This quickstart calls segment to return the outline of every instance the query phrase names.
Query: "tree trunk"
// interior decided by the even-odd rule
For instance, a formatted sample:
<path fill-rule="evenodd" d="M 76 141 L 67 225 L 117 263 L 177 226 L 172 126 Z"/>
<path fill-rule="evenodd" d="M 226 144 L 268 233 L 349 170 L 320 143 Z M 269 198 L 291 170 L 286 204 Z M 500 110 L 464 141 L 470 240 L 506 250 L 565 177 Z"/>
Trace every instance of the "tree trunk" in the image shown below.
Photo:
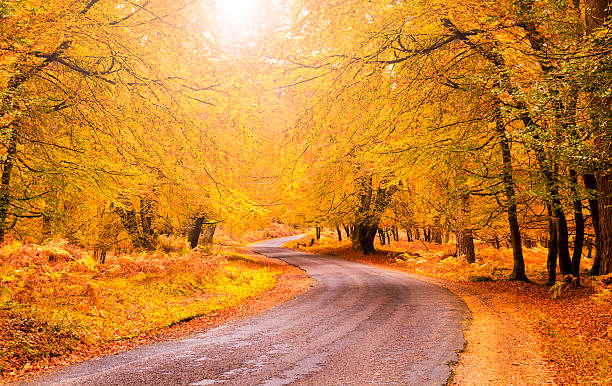
<path fill-rule="evenodd" d="M 456 232 L 457 243 L 456 244 L 456 257 L 464 257 L 468 263 L 475 263 L 475 255 L 473 238 L 472 233 L 470 229 L 458 229 Z"/>
<path fill-rule="evenodd" d="M 469 220 L 468 216 L 470 208 L 469 194 L 461 194 L 461 201 L 458 210 L 457 216 L 456 243 L 456 250 L 455 255 L 458 257 L 463 257 L 470 263 L 475 263 L 475 254 L 473 238 L 471 229 L 469 226 Z"/>
<path fill-rule="evenodd" d="M 130 238 L 133 246 L 137 249 L 153 249 L 153 244 L 151 238 L 147 235 L 143 234 L 139 226 L 139 221 L 136 214 L 136 211 L 132 208 L 128 210 L 122 207 L 115 207 L 114 211 L 119 217 L 123 226 Z M 129 205 L 131 204 L 127 203 L 125 204 Z"/>
<path fill-rule="evenodd" d="M 397 186 L 384 187 L 382 186 L 377 189 L 375 195 L 372 187 L 373 179 L 371 175 L 369 176 L 361 177 L 357 179 L 357 189 L 359 200 L 359 206 L 357 210 L 355 223 L 356 227 L 355 232 L 359 234 L 353 238 L 353 246 L 359 246 L 366 254 L 375 252 L 374 246 L 374 242 L 379 226 L 382 215 L 388 206 L 393 195 L 398 190 Z"/>
<path fill-rule="evenodd" d="M 383 247 L 386 244 L 385 239 L 385 234 L 383 229 L 379 228 L 378 229 L 378 234 L 380 243 Z"/>
<path fill-rule="evenodd" d="M 511 280 L 523 281 L 528 282 L 529 280 L 526 275 L 523 255 L 522 250 L 520 230 L 518 222 L 516 196 L 515 197 L 512 163 L 510 146 L 501 117 L 501 111 L 498 103 L 495 113 L 496 123 L 496 128 L 501 150 L 503 167 L 502 172 L 502 182 L 504 187 L 506 198 L 506 207 L 510 232 L 511 241 L 513 252 L 513 270 L 509 278 Z"/>
<path fill-rule="evenodd" d="M 375 253 L 376 251 L 374 247 L 374 241 L 378 228 L 377 224 L 376 226 L 361 224 L 358 228 L 359 236 L 359 240 L 361 248 L 365 254 Z"/>
<path fill-rule="evenodd" d="M 438 244 L 442 244 L 443 241 L 442 236 L 442 231 L 438 228 L 437 228 L 433 230 L 433 233 L 431 238 L 433 241 L 434 242 Z"/>
<path fill-rule="evenodd" d="M 316 226 L 315 228 L 316 234 L 316 240 L 320 240 L 321 234 L 321 228 L 320 226 Z"/>
<path fill-rule="evenodd" d="M 188 236 L 188 240 L 191 249 L 194 249 L 198 244 L 203 225 L 205 221 L 205 216 L 200 216 L 195 219 L 193 227 L 190 230 Z"/>
<path fill-rule="evenodd" d="M 575 197 L 573 203 L 574 212 L 575 232 L 574 245 L 572 261 L 573 274 L 577 281 L 576 285 L 579 284 L 580 272 L 580 266 L 582 253 L 584 242 L 584 219 L 582 209 L 582 203 L 579 197 Z M 575 196 L 578 194 L 576 188 L 578 181 L 577 174 L 574 170 L 570 170 L 570 174 L 572 185 L 572 191 Z"/>
<path fill-rule="evenodd" d="M 612 273 L 612 172 L 608 163 L 603 169 L 596 174 L 596 180 L 598 196 L 599 222 L 600 241 L 595 243 L 598 247 L 596 256 L 598 267 L 594 266 L 591 272 L 600 275 Z M 590 35 L 598 28 L 610 20 L 611 8 L 609 0 L 585 0 L 585 16 L 586 34 Z M 595 137 L 595 147 L 598 152 L 605 156 L 609 156 L 612 151 L 612 144 L 610 134 L 607 127 L 603 123 L 599 114 L 595 114 L 593 118 L 593 127 L 600 127 L 599 131 Z M 593 102 L 596 107 L 600 107 L 599 111 L 609 114 L 610 108 L 610 97 L 606 98 L 593 96 Z M 595 273 L 595 268 L 598 268 Z"/>
<path fill-rule="evenodd" d="M 595 255 L 590 273 L 590 275 L 599 275 L 599 270 L 601 265 L 600 256 L 600 244 L 601 240 L 600 227 L 599 204 L 596 196 L 588 199 L 590 214 L 591 212 L 591 220 L 595 235 Z M 584 174 L 583 179 L 585 186 L 590 192 L 590 194 L 595 195 L 597 194 L 597 184 L 595 176 L 592 174 Z"/>
<path fill-rule="evenodd" d="M 558 198 L 552 200 L 555 207 L 553 211 L 557 233 L 557 249 L 559 260 L 559 267 L 562 275 L 569 275 L 573 273 L 572 261 L 569 252 L 569 233 L 566 218 L 562 208 L 560 207 L 561 203 Z"/>
<path fill-rule="evenodd" d="M 351 236 L 350 228 L 350 225 L 343 224 L 343 227 L 345 231 L 347 239 L 348 238 Z"/>
<path fill-rule="evenodd" d="M 412 241 L 412 234 L 410 228 L 406 228 L 406 233 L 407 241 L 410 242 Z"/>
<path fill-rule="evenodd" d="M 599 245 L 600 249 L 598 252 L 599 258 L 599 275 L 604 275 L 612 273 L 612 173 L 609 172 L 605 173 L 597 174 L 598 197 L 600 222 L 600 241 Z"/>
<path fill-rule="evenodd" d="M 551 286 L 555 284 L 556 280 L 556 276 L 557 258 L 558 255 L 557 250 L 557 232 L 555 222 L 553 218 L 553 212 L 551 206 L 547 204 L 549 233 L 548 244 L 547 266 L 548 274 L 548 280 L 547 284 Z"/>
<path fill-rule="evenodd" d="M 342 234 L 339 226 L 336 226 L 337 235 L 338 237 L 338 241 L 341 242 L 342 240 Z"/>
<path fill-rule="evenodd" d="M 2 167 L 2 173 L 0 183 L 0 243 L 3 242 L 6 235 L 7 227 L 7 220 L 10 214 L 11 191 L 10 186 L 12 171 L 15 162 L 17 151 L 17 140 L 16 133 L 12 132 L 9 137 L 8 142 L 7 151 Z"/>
<path fill-rule="evenodd" d="M 153 224 L 155 215 L 153 201 L 150 197 L 140 196 L 140 214 L 142 229 L 145 235 L 153 236 L 154 234 Z"/>
<path fill-rule="evenodd" d="M 355 249 L 360 249 L 361 247 L 360 239 L 359 224 L 358 225 L 357 223 L 352 226 L 352 230 L 350 238 L 351 238 L 352 248 Z"/>
<path fill-rule="evenodd" d="M 205 224 L 207 225 L 204 231 L 203 238 L 203 243 L 207 244 L 211 244 L 213 242 L 213 238 L 216 230 L 217 224 L 215 223 L 209 223 Z"/>

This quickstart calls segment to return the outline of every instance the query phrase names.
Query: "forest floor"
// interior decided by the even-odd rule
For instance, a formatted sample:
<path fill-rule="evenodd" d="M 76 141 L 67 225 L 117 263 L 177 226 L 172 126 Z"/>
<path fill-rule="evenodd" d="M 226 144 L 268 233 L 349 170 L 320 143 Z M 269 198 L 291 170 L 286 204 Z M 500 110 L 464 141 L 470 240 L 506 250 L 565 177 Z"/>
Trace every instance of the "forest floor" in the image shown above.
<path fill-rule="evenodd" d="M 47 371 L 51 368 L 123 351 L 138 345 L 178 338 L 210 329 L 232 320 L 249 316 L 291 299 L 308 288 L 313 282 L 304 272 L 277 259 L 267 258 L 240 247 L 214 246 L 189 250 L 182 247 L 175 251 L 168 243 L 156 252 L 108 256 L 105 264 L 99 264 L 87 253 L 62 241 L 43 245 L 9 243 L 0 248 L 0 384 Z"/>
<path fill-rule="evenodd" d="M 528 276 L 532 284 L 507 281 L 512 265 L 512 251 L 504 248 L 497 250 L 481 242 L 476 243 L 477 262 L 473 264 L 454 257 L 454 245 L 416 241 L 412 242 L 402 241 L 383 246 L 376 244 L 380 253 L 367 255 L 351 248 L 350 241 L 337 242 L 330 233 L 308 247 L 312 235 L 286 245 L 295 249 L 300 242 L 299 250 L 335 256 L 388 269 L 401 270 L 417 278 L 444 286 L 464 299 L 472 312 L 470 324 L 465 333 L 467 345 L 454 369 L 452 384 L 462 385 L 485 384 L 529 385 L 553 384 L 572 385 L 612 385 L 612 285 L 603 283 L 602 278 L 583 277 L 581 288 L 560 282 L 553 287 L 546 287 L 546 248 L 524 248 Z"/>

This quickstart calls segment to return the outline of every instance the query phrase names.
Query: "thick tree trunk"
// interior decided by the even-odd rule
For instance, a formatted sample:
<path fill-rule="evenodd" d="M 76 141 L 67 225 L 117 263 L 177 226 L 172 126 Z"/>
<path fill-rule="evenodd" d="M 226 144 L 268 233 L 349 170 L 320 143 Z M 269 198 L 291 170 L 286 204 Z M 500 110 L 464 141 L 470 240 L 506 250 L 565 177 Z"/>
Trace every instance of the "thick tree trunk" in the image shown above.
<path fill-rule="evenodd" d="M 529 280 L 526 275 L 523 255 L 522 250 L 520 230 L 518 222 L 516 196 L 515 197 L 512 163 L 510 146 L 501 117 L 501 112 L 498 104 L 495 111 L 496 119 L 496 128 L 501 150 L 503 167 L 502 172 L 502 182 L 504 187 L 506 198 L 506 208 L 510 232 L 511 241 L 513 252 L 513 270 L 509 278 L 511 280 L 524 281 L 528 282 Z"/>
<path fill-rule="evenodd" d="M 337 235 L 338 237 L 338 241 L 341 242 L 342 240 L 342 234 L 339 226 L 336 226 Z"/>
<path fill-rule="evenodd" d="M 359 206 L 357 210 L 355 223 L 356 227 L 354 232 L 359 234 L 353 238 L 353 247 L 358 246 L 366 253 L 370 253 L 375 252 L 374 246 L 374 242 L 379 226 L 382 215 L 388 206 L 393 195 L 398 188 L 396 186 L 384 187 L 380 187 L 374 192 L 372 187 L 373 179 L 371 176 L 357 178 L 357 189 L 359 200 Z"/>
<path fill-rule="evenodd" d="M 599 271 L 601 264 L 599 251 L 601 239 L 600 230 L 600 226 L 599 205 L 598 200 L 595 196 L 588 199 L 590 214 L 591 212 L 591 220 L 595 235 L 595 254 L 591 270 L 589 274 L 592 275 L 599 275 Z M 584 174 L 583 179 L 585 186 L 593 196 L 597 194 L 597 185 L 595 176 L 592 174 Z"/>
<path fill-rule="evenodd" d="M 559 267 L 562 275 L 568 275 L 573 274 L 572 262 L 569 251 L 569 232 L 565 215 L 562 208 L 560 207 L 561 203 L 558 199 L 553 199 L 553 204 L 556 208 L 553 211 L 555 220 L 555 224 L 557 232 L 557 249 L 559 260 Z"/>
<path fill-rule="evenodd" d="M 459 205 L 457 216 L 457 228 L 455 233 L 456 237 L 456 250 L 455 255 L 458 257 L 463 257 L 470 263 L 475 263 L 475 255 L 472 231 L 469 225 L 470 198 L 469 194 L 461 194 L 461 201 Z"/>
<path fill-rule="evenodd" d="M 12 175 L 12 170 L 15 162 L 17 151 L 17 140 L 16 133 L 12 132 L 10 135 L 8 140 L 7 151 L 5 158 L 2 164 L 2 173 L 0 183 L 0 243 L 3 242 L 6 235 L 7 227 L 7 220 L 10 214 L 11 192 L 11 188 L 10 184 Z"/>
<path fill-rule="evenodd" d="M 188 241 L 190 245 L 190 248 L 193 249 L 198 245 L 199 239 L 202 232 L 203 225 L 205 221 L 205 216 L 200 216 L 195 219 L 194 224 L 190 230 L 189 231 L 188 237 Z"/>
<path fill-rule="evenodd" d="M 316 234 L 316 240 L 320 240 L 321 236 L 321 228 L 320 226 L 316 226 L 315 228 Z"/>
<path fill-rule="evenodd" d="M 471 263 L 475 263 L 475 255 L 473 238 L 472 233 L 470 229 L 458 229 L 455 233 L 457 238 L 456 245 L 456 256 L 465 258 L 467 262 Z"/>
<path fill-rule="evenodd" d="M 579 285 L 580 271 L 580 266 L 582 253 L 584 242 L 584 218 L 582 210 L 582 201 L 577 197 L 575 197 L 573 202 L 575 230 L 574 246 L 572 258 L 572 262 L 573 274 Z M 577 174 L 574 170 L 570 170 L 570 174 L 572 185 L 572 191 L 574 195 L 577 195 L 576 187 L 578 182 Z"/>
<path fill-rule="evenodd" d="M 550 205 L 547 206 L 548 216 L 548 224 L 549 228 L 548 245 L 547 265 L 548 275 L 548 285 L 554 285 L 556 281 L 556 277 L 557 257 L 558 256 L 557 249 L 557 231 L 554 219 L 553 218 L 553 213 L 552 209 Z"/>
<path fill-rule="evenodd" d="M 598 194 L 599 223 L 600 241 L 596 244 L 598 248 L 596 257 L 598 266 L 593 268 L 591 272 L 600 275 L 612 273 L 612 172 L 608 163 L 596 175 L 597 190 Z M 585 0 L 585 16 L 586 34 L 590 35 L 598 28 L 610 20 L 610 16 L 612 11 L 612 7 L 609 0 Z M 612 139 L 604 124 L 600 124 L 601 118 L 598 114 L 594 114 L 593 118 L 594 122 L 593 127 L 601 127 L 595 140 L 595 148 L 601 154 L 608 157 L 612 151 Z M 600 112 L 607 112 L 609 115 L 610 107 L 610 98 L 594 97 L 593 102 Z"/>
<path fill-rule="evenodd" d="M 376 226 L 362 224 L 358 228 L 359 236 L 359 240 L 361 248 L 365 254 L 375 253 L 376 251 L 374 247 L 374 242 L 378 228 L 377 224 Z"/>
<path fill-rule="evenodd" d="M 604 275 L 612 273 L 612 173 L 609 172 L 604 174 L 599 174 L 597 178 L 600 224 L 600 241 L 599 245 L 600 249 L 598 252 L 599 258 L 599 275 Z"/>

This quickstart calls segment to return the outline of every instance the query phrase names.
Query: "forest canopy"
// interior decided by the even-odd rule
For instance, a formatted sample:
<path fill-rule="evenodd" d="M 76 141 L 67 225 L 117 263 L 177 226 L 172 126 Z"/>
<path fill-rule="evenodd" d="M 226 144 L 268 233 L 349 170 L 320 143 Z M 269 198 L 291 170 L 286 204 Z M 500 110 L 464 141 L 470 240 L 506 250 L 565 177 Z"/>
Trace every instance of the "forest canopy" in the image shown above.
<path fill-rule="evenodd" d="M 237 233 L 272 221 L 348 229 L 355 247 L 373 253 L 376 234 L 385 226 L 423 235 L 435 241 L 456 241 L 458 255 L 474 261 L 473 238 L 512 247 L 514 263 L 511 279 L 527 281 L 521 248 L 536 242 L 548 247 L 549 281 L 554 282 L 558 264 L 561 274 L 579 278 L 583 248 L 595 248 L 592 274 L 612 273 L 611 61 L 612 38 L 608 0 L 460 2 L 436 1 L 283 0 L 266 1 L 100 0 L 68 1 L 0 0 L 1 173 L 0 186 L 0 240 L 17 239 L 40 242 L 60 236 L 104 256 L 111 248 L 153 249 L 160 233 L 189 237 L 193 247 L 204 228 L 221 224 Z"/>

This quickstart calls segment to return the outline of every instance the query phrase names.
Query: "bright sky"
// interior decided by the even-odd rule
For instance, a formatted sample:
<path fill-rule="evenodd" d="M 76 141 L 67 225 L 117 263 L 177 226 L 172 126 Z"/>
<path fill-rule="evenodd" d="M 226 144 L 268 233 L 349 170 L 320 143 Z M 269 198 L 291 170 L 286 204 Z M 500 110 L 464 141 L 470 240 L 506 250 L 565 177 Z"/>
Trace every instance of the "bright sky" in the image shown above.
<path fill-rule="evenodd" d="M 217 6 L 223 14 L 223 18 L 233 27 L 237 28 L 238 27 L 249 28 L 260 2 L 260 0 L 216 0 L 216 4 Z"/>

